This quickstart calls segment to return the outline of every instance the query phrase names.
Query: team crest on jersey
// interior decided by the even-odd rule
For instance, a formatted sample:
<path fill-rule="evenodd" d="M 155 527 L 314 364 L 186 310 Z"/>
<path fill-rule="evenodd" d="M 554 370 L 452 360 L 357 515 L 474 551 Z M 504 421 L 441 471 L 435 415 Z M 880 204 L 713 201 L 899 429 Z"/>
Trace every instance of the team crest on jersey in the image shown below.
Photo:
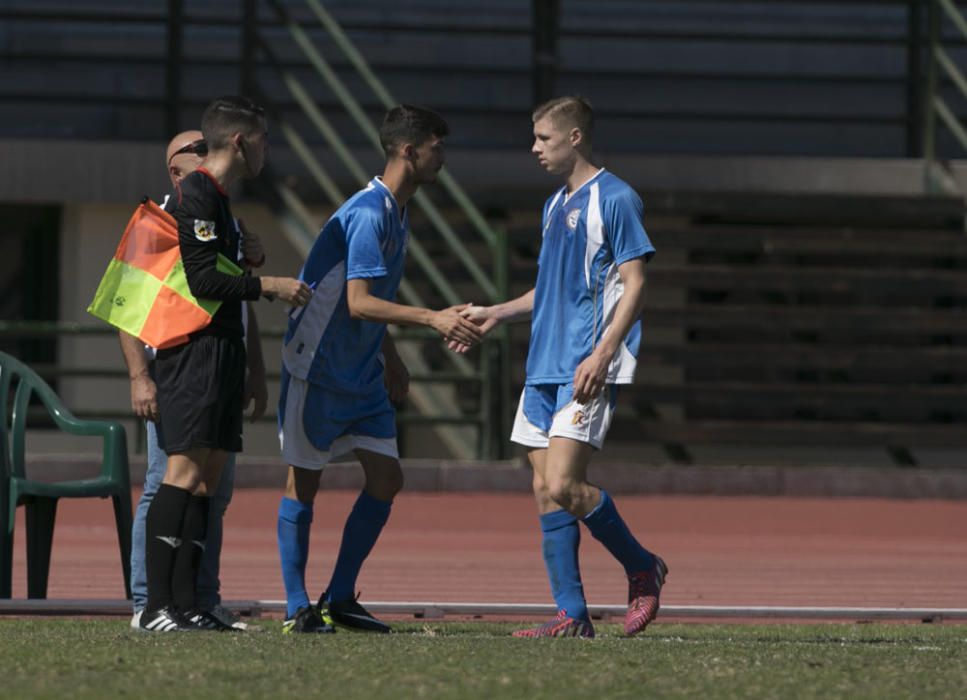
<path fill-rule="evenodd" d="M 577 225 L 580 215 L 580 209 L 574 209 L 569 211 L 566 218 L 566 224 L 568 229 L 573 231 L 576 229 Z"/>
<path fill-rule="evenodd" d="M 215 225 L 215 221 L 210 221 L 195 219 L 194 222 L 194 232 L 195 236 L 199 241 L 206 242 L 216 239 Z"/>
<path fill-rule="evenodd" d="M 586 419 L 584 412 L 579 410 L 575 412 L 572 416 L 572 425 L 578 426 L 584 424 Z"/>

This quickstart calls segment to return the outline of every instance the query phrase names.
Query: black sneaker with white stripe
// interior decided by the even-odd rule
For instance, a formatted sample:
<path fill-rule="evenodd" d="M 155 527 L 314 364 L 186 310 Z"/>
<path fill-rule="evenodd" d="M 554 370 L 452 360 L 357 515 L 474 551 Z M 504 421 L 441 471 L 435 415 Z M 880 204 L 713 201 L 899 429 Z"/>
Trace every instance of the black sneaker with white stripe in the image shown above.
<path fill-rule="evenodd" d="M 335 624 L 352 630 L 381 633 L 388 633 L 392 630 L 387 624 L 377 619 L 358 603 L 356 597 L 341 601 L 333 601 L 325 604 L 326 612 Z M 322 606 L 322 600 L 319 605 Z"/>
<path fill-rule="evenodd" d="M 143 632 L 178 632 L 195 631 L 199 628 L 194 625 L 180 612 L 173 606 L 166 606 L 152 612 L 144 611 L 140 617 L 138 629 Z"/>
<path fill-rule="evenodd" d="M 209 611 L 193 611 L 185 616 L 190 624 L 199 630 L 203 631 L 226 632 L 239 632 L 241 631 L 223 622 Z"/>

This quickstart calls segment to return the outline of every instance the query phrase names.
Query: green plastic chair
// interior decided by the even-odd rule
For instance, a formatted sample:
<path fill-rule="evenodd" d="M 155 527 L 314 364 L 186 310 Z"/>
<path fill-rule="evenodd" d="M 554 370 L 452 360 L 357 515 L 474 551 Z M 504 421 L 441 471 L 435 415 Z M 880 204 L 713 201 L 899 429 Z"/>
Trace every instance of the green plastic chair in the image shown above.
<path fill-rule="evenodd" d="M 111 497 L 113 501 L 126 597 L 131 599 L 130 566 L 132 511 L 125 429 L 119 422 L 82 420 L 72 415 L 53 391 L 32 369 L 10 355 L 0 351 L 0 495 L 0 598 L 10 598 L 12 593 L 12 566 L 15 517 L 17 506 L 24 504 L 26 514 L 28 598 L 46 598 L 50 559 L 57 503 L 59 498 Z M 49 483 L 28 479 L 25 472 L 25 433 L 31 396 L 37 396 L 59 428 L 71 434 L 103 437 L 103 449 L 100 474 L 92 478 Z"/>

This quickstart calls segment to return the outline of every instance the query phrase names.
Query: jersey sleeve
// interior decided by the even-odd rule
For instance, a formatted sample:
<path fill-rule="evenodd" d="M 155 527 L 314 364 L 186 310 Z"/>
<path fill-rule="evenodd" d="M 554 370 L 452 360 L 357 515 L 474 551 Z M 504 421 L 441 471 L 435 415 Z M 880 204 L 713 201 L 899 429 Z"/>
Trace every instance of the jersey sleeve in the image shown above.
<path fill-rule="evenodd" d="M 219 271 L 216 266 L 218 253 L 223 245 L 222 238 L 231 236 L 231 231 L 218 229 L 225 224 L 219 221 L 219 201 L 216 193 L 194 180 L 204 175 L 189 175 L 182 183 L 182 191 L 173 198 L 169 206 L 178 226 L 180 251 L 189 288 L 195 297 L 222 301 L 257 300 L 262 292 L 259 278 L 246 275 L 234 276 Z"/>
<path fill-rule="evenodd" d="M 642 256 L 648 261 L 656 252 L 643 226 L 643 203 L 639 196 L 630 188 L 605 199 L 603 208 L 604 224 L 614 260 L 617 265 Z"/>
<path fill-rule="evenodd" d="M 383 277 L 387 275 L 387 269 L 381 246 L 386 233 L 382 218 L 369 211 L 361 210 L 353 213 L 346 223 L 346 280 Z"/>

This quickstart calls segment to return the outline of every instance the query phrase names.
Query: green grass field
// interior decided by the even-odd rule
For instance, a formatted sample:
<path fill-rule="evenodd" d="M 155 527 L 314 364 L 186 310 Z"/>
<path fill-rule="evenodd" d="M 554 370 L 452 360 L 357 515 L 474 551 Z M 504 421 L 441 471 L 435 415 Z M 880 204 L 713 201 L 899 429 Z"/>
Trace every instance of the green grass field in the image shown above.
<path fill-rule="evenodd" d="M 967 625 L 747 625 L 657 624 L 639 639 L 622 638 L 616 625 L 599 625 L 596 640 L 520 640 L 507 637 L 514 625 L 477 622 L 397 623 L 397 633 L 385 636 L 344 633 L 310 638 L 281 636 L 278 621 L 262 621 L 259 632 L 233 635 L 202 633 L 151 636 L 127 630 L 127 620 L 34 619 L 0 620 L 0 698 L 102 698 L 208 698 L 327 697 L 345 700 L 360 698 L 669 698 L 963 698 L 967 688 Z"/>

